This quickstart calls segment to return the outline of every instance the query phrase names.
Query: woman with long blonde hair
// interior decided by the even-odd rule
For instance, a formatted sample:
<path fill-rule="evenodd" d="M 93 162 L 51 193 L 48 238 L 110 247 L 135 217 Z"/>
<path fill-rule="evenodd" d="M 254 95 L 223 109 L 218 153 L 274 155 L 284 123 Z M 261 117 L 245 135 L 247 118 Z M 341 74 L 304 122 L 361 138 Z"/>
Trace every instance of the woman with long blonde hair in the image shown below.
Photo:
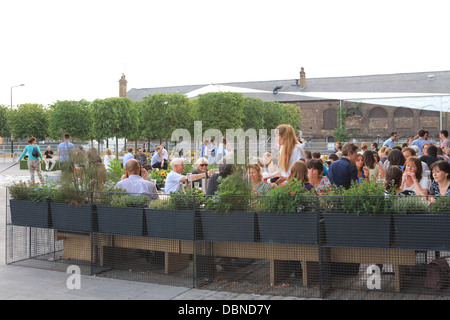
<path fill-rule="evenodd" d="M 305 157 L 303 149 L 300 145 L 295 135 L 295 131 L 291 125 L 286 124 L 282 124 L 276 128 L 278 144 L 280 145 L 279 155 L 279 159 L 278 161 L 280 170 L 272 176 L 265 178 L 265 180 L 274 178 L 278 177 L 277 183 L 281 183 L 287 180 L 289 176 L 292 164 L 298 160 L 305 160 Z"/>

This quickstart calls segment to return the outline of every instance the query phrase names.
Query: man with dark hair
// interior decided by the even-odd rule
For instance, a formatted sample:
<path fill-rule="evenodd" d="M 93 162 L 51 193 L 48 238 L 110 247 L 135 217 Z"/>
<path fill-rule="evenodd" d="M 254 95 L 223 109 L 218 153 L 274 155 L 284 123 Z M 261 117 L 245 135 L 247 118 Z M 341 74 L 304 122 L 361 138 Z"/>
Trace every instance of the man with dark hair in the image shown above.
<path fill-rule="evenodd" d="M 425 137 L 425 136 L 427 133 L 428 132 L 422 129 L 418 131 L 418 134 L 419 138 L 413 141 L 412 140 L 411 146 L 416 146 L 420 149 L 419 150 L 418 156 L 421 156 L 422 154 L 423 145 L 428 142 L 429 142 Z"/>
<path fill-rule="evenodd" d="M 388 139 L 383 143 L 383 147 L 385 145 L 391 148 L 395 147 L 395 145 L 396 145 L 394 141 L 397 140 L 398 136 L 397 132 L 392 132 L 389 139 Z"/>
<path fill-rule="evenodd" d="M 130 147 L 126 150 L 129 152 L 125 154 L 123 160 L 123 164 L 122 162 L 124 169 L 125 167 L 125 166 L 128 160 L 133 159 L 134 159 L 134 155 L 132 154 L 133 150 L 133 149 L 134 148 Z"/>
<path fill-rule="evenodd" d="M 420 158 L 421 160 L 427 164 L 429 168 L 430 168 L 433 163 L 440 160 L 437 155 L 437 147 L 434 145 L 428 145 L 430 146 L 426 147 L 426 155 L 422 155 Z"/>
<path fill-rule="evenodd" d="M 58 151 L 59 165 L 62 171 L 73 171 L 74 167 L 72 156 L 74 155 L 75 147 L 69 140 L 71 136 L 67 133 L 65 134 L 64 135 L 64 142 L 60 143 L 58 147 Z"/>
<path fill-rule="evenodd" d="M 328 170 L 328 177 L 331 183 L 338 186 L 343 186 L 346 190 L 350 187 L 352 182 L 357 180 L 357 169 L 354 164 L 357 153 L 359 148 L 357 144 L 351 143 L 346 143 L 342 149 L 342 156 L 339 160 L 332 162 Z"/>
<path fill-rule="evenodd" d="M 440 133 L 440 139 L 442 140 L 441 147 L 442 149 L 446 147 L 449 147 L 448 132 L 447 130 L 441 130 Z"/>

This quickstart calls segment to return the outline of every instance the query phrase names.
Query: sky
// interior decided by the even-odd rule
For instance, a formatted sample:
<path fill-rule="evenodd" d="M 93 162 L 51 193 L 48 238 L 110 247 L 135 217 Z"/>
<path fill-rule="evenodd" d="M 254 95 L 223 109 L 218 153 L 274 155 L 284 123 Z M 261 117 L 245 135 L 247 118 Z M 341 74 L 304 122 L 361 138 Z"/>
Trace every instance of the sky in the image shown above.
<path fill-rule="evenodd" d="M 14 104 L 35 103 L 50 105 L 58 100 L 93 100 L 119 96 L 119 77 L 124 73 L 128 82 L 127 89 L 217 83 L 297 79 L 302 66 L 309 78 L 450 70 L 448 33 L 450 29 L 448 18 L 450 4 L 448 0 L 409 1 L 397 0 L 362 1 L 244 0 L 217 1 L 213 0 L 166 1 L 116 0 L 13 0 L 0 2 L 0 17 L 1 46 L 0 55 L 0 104 L 11 105 L 11 91 Z"/>

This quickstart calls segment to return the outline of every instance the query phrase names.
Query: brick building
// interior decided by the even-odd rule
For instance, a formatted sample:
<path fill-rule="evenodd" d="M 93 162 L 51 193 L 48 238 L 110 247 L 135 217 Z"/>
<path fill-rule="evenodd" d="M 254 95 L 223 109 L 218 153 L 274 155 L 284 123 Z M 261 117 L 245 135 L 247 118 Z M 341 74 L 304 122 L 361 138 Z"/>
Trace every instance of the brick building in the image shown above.
<path fill-rule="evenodd" d="M 415 135 L 420 128 L 430 131 L 430 136 L 437 142 L 440 129 L 448 129 L 450 118 L 447 113 L 450 109 L 450 71 L 374 75 L 320 78 L 307 79 L 305 71 L 302 67 L 298 79 L 230 83 L 202 85 L 192 85 L 156 88 L 130 89 L 126 95 L 135 101 L 139 101 L 149 94 L 162 93 L 182 93 L 192 99 L 203 93 L 223 91 L 241 92 L 244 96 L 258 98 L 265 101 L 273 101 L 298 105 L 302 111 L 301 129 L 303 137 L 312 142 L 332 142 L 336 131 L 341 124 L 338 118 L 340 107 L 346 115 L 342 122 L 351 139 L 381 142 L 388 138 L 392 131 L 398 132 L 401 141 Z M 123 95 L 123 84 L 127 85 L 123 74 L 120 87 Z"/>

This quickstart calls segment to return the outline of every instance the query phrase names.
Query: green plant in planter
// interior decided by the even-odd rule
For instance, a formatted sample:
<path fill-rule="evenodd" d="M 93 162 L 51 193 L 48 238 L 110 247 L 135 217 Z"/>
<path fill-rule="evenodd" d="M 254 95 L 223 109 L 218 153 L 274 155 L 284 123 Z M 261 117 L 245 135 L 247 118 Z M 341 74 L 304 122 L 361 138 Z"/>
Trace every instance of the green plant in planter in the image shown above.
<path fill-rule="evenodd" d="M 252 188 L 250 182 L 245 176 L 242 168 L 238 168 L 236 172 L 221 181 L 215 194 L 216 195 L 207 199 L 206 204 L 207 209 L 220 213 L 232 211 L 249 211 Z"/>
<path fill-rule="evenodd" d="M 418 196 L 407 196 L 405 197 L 397 197 L 392 200 L 391 205 L 391 209 L 393 214 L 425 214 L 430 213 L 430 208 L 426 198 Z"/>
<path fill-rule="evenodd" d="M 110 206 L 117 207 L 129 207 L 144 208 L 148 207 L 149 198 L 145 195 L 141 195 L 119 194 L 115 194 L 112 198 L 110 204 Z"/>
<path fill-rule="evenodd" d="M 437 197 L 435 201 L 431 203 L 430 208 L 430 213 L 435 214 L 449 214 L 450 212 L 450 197 L 446 196 L 440 196 L 442 197 Z"/>
<path fill-rule="evenodd" d="M 314 190 L 309 191 L 304 188 L 303 184 L 295 179 L 294 179 L 284 184 L 286 185 L 276 187 L 270 190 L 269 196 L 260 198 L 262 203 L 257 210 L 272 212 L 280 214 L 288 213 L 309 212 L 317 211 L 318 207 L 318 199 Z"/>
<path fill-rule="evenodd" d="M 177 210 L 192 210 L 196 208 L 199 208 L 205 204 L 205 196 L 200 188 L 191 188 L 189 189 L 185 186 L 183 189 L 178 191 L 170 196 L 169 203 L 170 208 Z"/>
<path fill-rule="evenodd" d="M 154 209 L 158 210 L 171 209 L 170 202 L 164 199 L 151 200 L 148 206 L 149 209 Z"/>
<path fill-rule="evenodd" d="M 375 181 L 364 181 L 362 182 L 356 182 L 351 185 L 349 189 L 341 189 L 341 194 L 342 196 L 339 202 L 342 208 L 342 212 L 348 213 L 374 215 L 390 213 L 390 203 L 394 200 L 393 197 L 385 197 L 385 188 L 383 184 L 378 183 Z"/>
<path fill-rule="evenodd" d="M 28 181 L 27 182 L 21 181 L 20 182 L 16 182 L 12 184 L 12 185 L 9 189 L 10 197 L 16 200 L 30 200 L 29 197 L 30 190 L 36 185 Z"/>
<path fill-rule="evenodd" d="M 110 165 L 107 171 L 107 179 L 114 182 L 114 184 L 118 182 L 125 173 L 125 169 L 123 168 L 122 167 L 118 159 L 114 158 L 110 163 Z"/>

